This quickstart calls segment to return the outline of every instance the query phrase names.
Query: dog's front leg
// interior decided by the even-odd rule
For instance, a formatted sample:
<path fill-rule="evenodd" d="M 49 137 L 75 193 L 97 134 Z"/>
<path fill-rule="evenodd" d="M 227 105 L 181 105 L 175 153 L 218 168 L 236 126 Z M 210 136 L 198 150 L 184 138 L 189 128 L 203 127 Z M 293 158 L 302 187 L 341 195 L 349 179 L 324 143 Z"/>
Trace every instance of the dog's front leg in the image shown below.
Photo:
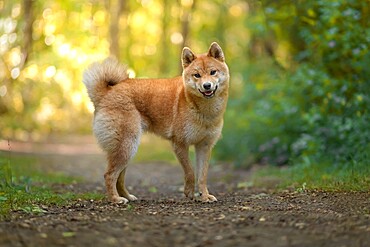
<path fill-rule="evenodd" d="M 188 198 L 192 199 L 194 198 L 195 184 L 195 177 L 194 172 L 189 159 L 189 153 L 188 155 L 189 150 L 189 146 L 187 145 L 177 143 L 173 143 L 173 149 L 184 171 L 184 178 L 185 182 L 184 187 L 184 193 Z"/>
<path fill-rule="evenodd" d="M 210 194 L 209 193 L 207 187 L 207 177 L 209 164 L 209 160 L 211 155 L 212 146 L 208 143 L 207 142 L 203 142 L 196 145 L 195 144 L 196 157 L 197 177 L 197 181 L 199 192 L 201 196 L 201 201 L 206 202 L 212 202 L 217 201 L 216 197 Z"/>

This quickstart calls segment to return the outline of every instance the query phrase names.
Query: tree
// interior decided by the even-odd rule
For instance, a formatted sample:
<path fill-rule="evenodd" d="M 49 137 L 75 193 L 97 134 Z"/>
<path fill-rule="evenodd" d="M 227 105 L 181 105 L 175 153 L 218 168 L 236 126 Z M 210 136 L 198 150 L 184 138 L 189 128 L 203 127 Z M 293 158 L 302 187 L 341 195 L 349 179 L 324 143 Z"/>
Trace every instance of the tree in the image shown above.
<path fill-rule="evenodd" d="M 190 27 L 189 29 L 191 18 L 192 20 L 192 13 L 194 12 L 196 4 L 196 0 L 192 0 L 194 1 L 188 1 L 188 3 L 182 6 L 182 14 L 180 18 L 181 18 L 181 33 L 183 38 L 182 43 L 180 49 L 180 55 L 183 48 L 183 47 L 188 46 L 189 46 L 190 41 L 189 43 L 190 36 L 189 38 L 190 31 Z M 179 62 L 179 71 L 180 75 L 182 71 L 182 64 L 180 60 Z"/>
<path fill-rule="evenodd" d="M 106 9 L 110 16 L 109 34 L 110 38 L 110 55 L 116 57 L 118 60 L 120 57 L 120 46 L 119 42 L 120 32 L 120 18 L 124 10 L 124 8 L 126 1 L 124 0 L 106 0 Z"/>
<path fill-rule="evenodd" d="M 171 5 L 168 3 L 172 2 L 168 0 L 163 0 L 162 7 L 163 7 L 162 16 L 162 30 L 161 45 L 161 49 L 160 68 L 161 74 L 167 74 L 169 69 L 168 68 L 168 59 L 169 53 L 168 44 L 170 17 L 170 9 Z"/>
<path fill-rule="evenodd" d="M 23 31 L 24 36 L 22 44 L 22 52 L 21 50 L 22 55 L 21 62 L 19 66 L 20 71 L 24 67 L 27 62 L 30 53 L 32 49 L 32 45 L 33 41 L 32 36 L 33 32 L 32 30 L 32 26 L 34 22 L 33 7 L 33 1 L 31 0 L 24 0 L 24 22 L 25 20 L 24 33 Z"/>

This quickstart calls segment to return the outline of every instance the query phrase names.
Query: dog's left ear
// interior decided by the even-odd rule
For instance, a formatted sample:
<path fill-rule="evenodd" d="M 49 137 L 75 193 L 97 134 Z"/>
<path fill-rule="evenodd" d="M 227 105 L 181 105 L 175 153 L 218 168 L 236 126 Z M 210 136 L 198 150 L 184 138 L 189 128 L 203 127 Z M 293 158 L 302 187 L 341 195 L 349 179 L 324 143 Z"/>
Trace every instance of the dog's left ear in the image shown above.
<path fill-rule="evenodd" d="M 225 62 L 225 59 L 224 54 L 220 46 L 215 42 L 213 42 L 210 47 L 208 52 L 207 56 L 212 57 L 222 62 Z"/>

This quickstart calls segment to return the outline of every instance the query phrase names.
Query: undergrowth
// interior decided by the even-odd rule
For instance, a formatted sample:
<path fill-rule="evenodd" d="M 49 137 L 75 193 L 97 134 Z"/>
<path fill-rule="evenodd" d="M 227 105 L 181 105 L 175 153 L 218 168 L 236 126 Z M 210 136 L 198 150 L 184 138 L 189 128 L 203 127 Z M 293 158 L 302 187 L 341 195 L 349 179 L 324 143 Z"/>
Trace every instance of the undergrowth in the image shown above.
<path fill-rule="evenodd" d="M 256 172 L 252 179 L 252 185 L 259 187 L 263 187 L 267 184 L 264 183 L 265 179 L 277 181 L 276 188 L 281 189 L 291 188 L 299 192 L 310 190 L 316 190 L 349 192 L 350 191 L 366 192 L 370 191 L 370 166 L 365 162 L 358 164 L 350 164 L 345 167 L 338 167 L 334 168 L 330 163 L 323 164 L 312 164 L 308 165 L 301 164 L 294 166 L 284 168 L 280 167 L 268 166 Z"/>
<path fill-rule="evenodd" d="M 48 173 L 41 170 L 39 165 L 36 160 L 31 157 L 23 156 L 12 156 L 8 153 L 0 152 L 0 220 L 4 220 L 10 217 L 10 213 L 16 211 L 21 211 L 28 214 L 42 214 L 46 212 L 45 208 L 52 205 L 63 205 L 78 199 L 92 199 L 97 200 L 103 198 L 103 195 L 98 193 L 76 193 L 68 191 L 62 192 L 53 190 L 53 185 L 71 185 L 81 181 L 81 179 L 69 177 L 62 174 Z"/>
<path fill-rule="evenodd" d="M 232 162 L 241 167 L 246 167 L 258 163 L 290 167 L 281 174 L 286 182 L 307 188 L 315 188 L 339 190 L 364 190 L 369 188 L 370 130 L 369 126 L 370 118 L 369 109 L 370 102 L 369 37 L 369 29 L 366 24 L 368 8 L 363 1 L 305 1 L 301 2 L 291 1 L 281 4 L 275 1 L 263 1 L 265 13 L 265 31 L 273 34 L 277 38 L 290 37 L 291 58 L 285 66 L 277 66 L 271 54 L 260 56 L 242 69 L 242 84 L 231 84 L 235 96 L 231 98 L 225 116 L 225 123 L 223 131 L 223 137 L 216 146 L 215 153 L 219 159 Z M 284 11 L 288 7 L 296 11 Z"/>

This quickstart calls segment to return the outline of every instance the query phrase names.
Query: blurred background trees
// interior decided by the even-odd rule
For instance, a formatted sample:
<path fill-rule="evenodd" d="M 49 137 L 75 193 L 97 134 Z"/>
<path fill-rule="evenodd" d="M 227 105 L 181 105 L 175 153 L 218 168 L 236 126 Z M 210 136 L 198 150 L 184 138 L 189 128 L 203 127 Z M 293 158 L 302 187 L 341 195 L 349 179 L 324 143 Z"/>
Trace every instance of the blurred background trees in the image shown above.
<path fill-rule="evenodd" d="M 369 2 L 360 0 L 276 1 L 238 0 L 216 1 L 182 0 L 175 1 L 163 0 L 84 0 L 80 1 L 42 0 L 6 1 L 0 0 L 0 138 L 31 139 L 38 140 L 51 133 L 85 134 L 91 132 L 90 126 L 93 108 L 87 97 L 81 78 L 83 70 L 90 63 L 112 55 L 130 66 L 130 75 L 138 77 L 168 77 L 180 75 L 180 51 L 184 45 L 190 46 L 195 52 L 205 52 L 211 42 L 216 41 L 223 47 L 231 73 L 231 97 L 226 116 L 223 137 L 215 149 L 216 159 L 232 161 L 239 165 L 247 166 L 256 162 L 275 164 L 295 163 L 310 167 L 314 164 L 329 164 L 336 167 L 355 166 L 367 167 L 370 150 L 369 108 L 370 94 L 370 54 Z"/>

